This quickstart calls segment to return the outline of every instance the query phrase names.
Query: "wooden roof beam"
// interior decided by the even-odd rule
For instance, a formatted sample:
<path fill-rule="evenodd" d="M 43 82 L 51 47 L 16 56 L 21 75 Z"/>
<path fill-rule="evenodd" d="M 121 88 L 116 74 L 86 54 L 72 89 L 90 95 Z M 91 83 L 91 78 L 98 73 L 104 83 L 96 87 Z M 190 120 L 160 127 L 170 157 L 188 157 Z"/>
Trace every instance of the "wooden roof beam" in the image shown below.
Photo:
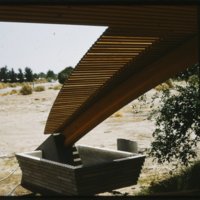
<path fill-rule="evenodd" d="M 86 110 L 82 113 L 73 121 L 68 125 L 66 125 L 65 129 L 61 132 L 66 136 L 65 145 L 72 145 L 77 141 L 84 135 L 93 128 L 108 117 L 113 113 L 127 104 L 131 101 L 150 89 L 154 87 L 158 84 L 164 81 L 175 74 L 194 64 L 198 61 L 198 46 L 197 37 L 195 37 L 174 49 L 170 52 L 162 57 L 154 63 L 144 67 L 139 71 L 131 76 L 127 80 L 120 84 L 103 96 Z"/>

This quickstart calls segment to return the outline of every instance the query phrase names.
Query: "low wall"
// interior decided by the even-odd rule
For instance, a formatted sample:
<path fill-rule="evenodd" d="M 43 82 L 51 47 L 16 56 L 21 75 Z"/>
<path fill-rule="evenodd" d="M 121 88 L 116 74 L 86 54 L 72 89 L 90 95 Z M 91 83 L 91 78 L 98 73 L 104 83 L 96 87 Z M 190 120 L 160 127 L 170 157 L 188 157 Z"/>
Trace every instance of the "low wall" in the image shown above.
<path fill-rule="evenodd" d="M 143 155 L 136 155 L 128 152 L 116 151 L 85 146 L 78 146 L 77 148 L 80 153 L 80 157 L 82 156 L 83 166 L 74 166 L 44 159 L 41 156 L 43 151 L 37 151 L 19 154 L 16 154 L 20 166 L 22 171 L 22 186 L 34 192 L 50 195 L 50 194 L 67 195 L 93 195 L 97 193 L 104 192 L 136 184 L 145 158 Z"/>
<path fill-rule="evenodd" d="M 90 166 L 98 164 L 108 163 L 113 161 L 117 159 L 127 158 L 128 157 L 137 155 L 137 154 L 125 152 L 123 151 L 118 151 L 102 148 L 93 147 L 84 145 L 77 145 L 76 147 L 83 164 L 83 166 Z"/>

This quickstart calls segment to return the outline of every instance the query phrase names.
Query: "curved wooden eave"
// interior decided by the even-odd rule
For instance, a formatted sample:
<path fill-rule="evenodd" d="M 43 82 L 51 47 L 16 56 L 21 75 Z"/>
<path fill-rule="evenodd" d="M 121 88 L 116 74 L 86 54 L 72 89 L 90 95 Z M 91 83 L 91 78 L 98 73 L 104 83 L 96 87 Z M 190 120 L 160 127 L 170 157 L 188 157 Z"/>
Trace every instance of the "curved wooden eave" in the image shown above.
<path fill-rule="evenodd" d="M 90 105 L 87 110 L 83 111 L 75 120 L 68 124 L 62 132 L 66 137 L 65 141 L 66 145 L 70 145 L 74 143 L 87 133 L 89 131 L 97 125 L 119 109 L 150 89 L 177 73 L 184 70 L 185 68 L 194 64 L 198 61 L 198 53 L 197 38 L 195 37 L 171 51 L 164 56 L 158 60 L 146 66 L 139 71 L 131 75 L 127 79 L 125 78 L 122 83 L 116 85 L 110 90 L 106 92 L 97 100 Z"/>
<path fill-rule="evenodd" d="M 93 128 L 112 114 L 135 98 L 171 76 L 197 61 L 197 45 L 193 42 L 192 48 L 186 48 L 183 54 L 176 50 L 176 57 L 171 60 L 170 67 L 166 68 L 169 63 L 165 58 L 168 53 L 173 51 L 190 39 L 195 36 L 197 31 L 196 20 L 194 16 L 192 26 L 185 29 L 180 28 L 181 24 L 172 30 L 172 26 L 167 23 L 164 29 L 164 25 L 159 29 L 155 30 L 155 27 L 149 28 L 149 25 L 144 24 L 142 30 L 148 29 L 148 32 L 142 31 L 140 26 L 134 25 L 135 29 L 130 26 L 122 29 L 119 27 L 109 27 L 93 45 L 81 60 L 72 74 L 60 92 L 50 113 L 44 133 L 49 133 L 62 132 L 66 137 L 66 144 L 71 145 Z M 160 66 L 154 65 L 161 58 Z M 186 23 L 183 19 L 182 25 Z M 122 92 L 128 95 L 121 95 Z M 148 71 L 150 65 L 152 69 Z M 172 63 L 176 63 L 176 67 Z M 134 85 L 134 89 L 130 84 Z"/>
<path fill-rule="evenodd" d="M 119 71 L 123 70 L 124 67 L 136 57 L 143 52 L 154 42 L 159 39 L 155 37 L 142 37 L 126 36 L 121 37 L 113 35 L 111 37 L 110 33 L 114 31 L 107 29 L 99 39 L 95 43 L 78 64 L 73 72 L 61 90 L 52 108 L 51 113 L 48 118 L 48 121 L 45 129 L 45 133 L 49 133 L 62 132 L 63 127 L 68 123 L 74 119 L 84 109 L 86 109 L 86 105 L 96 94 L 112 80 Z"/>
<path fill-rule="evenodd" d="M 58 127 L 55 132 L 62 132 L 66 137 L 66 144 L 71 145 L 79 139 L 89 131 L 116 111 L 145 92 L 176 73 L 197 62 L 197 39 L 195 36 L 191 36 L 191 38 L 187 38 L 182 44 L 177 38 L 177 42 L 171 41 L 156 41 L 142 52 L 140 54 L 135 60 L 131 58 L 127 65 L 122 65 L 119 71 L 112 73 L 104 83 L 99 85 L 99 88 L 94 88 L 94 91 L 90 95 L 86 94 L 87 99 L 80 99 L 80 105 L 76 108 L 70 107 L 77 100 L 76 98 L 82 96 L 81 92 L 81 88 L 74 88 L 70 81 L 73 80 L 73 75 L 80 72 L 89 73 L 96 72 L 95 65 L 88 69 L 87 66 L 79 66 L 73 74 L 61 91 L 51 111 L 46 128 L 52 128 L 52 124 Z M 67 101 L 63 95 L 68 89 L 69 91 L 67 95 L 74 97 L 73 101 Z M 74 109 L 72 113 L 67 117 L 59 114 L 63 113 L 65 115 L 69 109 Z M 58 108 L 58 104 L 60 100 L 64 102 L 61 105 L 61 110 L 54 110 L 54 108 Z M 58 121 L 53 121 L 56 119 L 63 123 L 58 124 Z M 78 82 L 81 83 L 81 78 L 79 76 Z M 97 66 L 98 70 L 103 70 Z M 108 64 L 107 68 L 110 69 Z M 66 111 L 64 108 L 66 105 Z M 77 89 L 77 91 L 73 90 Z"/>

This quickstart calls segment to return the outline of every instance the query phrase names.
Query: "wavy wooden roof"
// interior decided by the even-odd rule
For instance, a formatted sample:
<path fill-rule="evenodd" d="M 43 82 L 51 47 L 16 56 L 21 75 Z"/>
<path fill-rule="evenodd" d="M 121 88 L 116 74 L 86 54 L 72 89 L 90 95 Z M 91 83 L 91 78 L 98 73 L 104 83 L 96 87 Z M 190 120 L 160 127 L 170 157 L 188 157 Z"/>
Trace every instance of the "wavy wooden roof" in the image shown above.
<path fill-rule="evenodd" d="M 63 86 L 55 101 L 48 118 L 45 130 L 45 134 L 62 133 L 66 136 L 66 144 L 70 145 L 74 143 L 89 131 L 116 111 L 128 103 L 153 87 L 198 61 L 197 18 L 197 6 L 142 6 L 104 5 L 70 6 L 25 5 L 23 6 L 0 6 L 0 21 L 7 21 L 49 23 L 85 25 L 108 26 L 107 29 L 82 58 L 69 78 Z"/>

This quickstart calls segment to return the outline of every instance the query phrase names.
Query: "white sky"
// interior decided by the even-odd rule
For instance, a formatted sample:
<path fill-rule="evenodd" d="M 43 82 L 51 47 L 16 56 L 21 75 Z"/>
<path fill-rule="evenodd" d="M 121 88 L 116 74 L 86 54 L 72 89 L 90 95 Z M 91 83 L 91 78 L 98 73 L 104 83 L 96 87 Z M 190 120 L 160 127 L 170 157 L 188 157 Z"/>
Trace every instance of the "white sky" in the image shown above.
<path fill-rule="evenodd" d="M 83 26 L 62 25 L 44 24 L 22 23 L 12 23 L 0 22 L 0 67 L 7 65 L 9 69 L 14 68 L 15 72 L 18 72 L 18 68 L 22 68 L 23 70 L 26 66 L 30 67 L 33 71 L 37 73 L 42 72 L 46 72 L 50 69 L 57 73 L 66 67 L 69 66 L 75 67 L 81 58 L 104 31 L 107 27 Z"/>

